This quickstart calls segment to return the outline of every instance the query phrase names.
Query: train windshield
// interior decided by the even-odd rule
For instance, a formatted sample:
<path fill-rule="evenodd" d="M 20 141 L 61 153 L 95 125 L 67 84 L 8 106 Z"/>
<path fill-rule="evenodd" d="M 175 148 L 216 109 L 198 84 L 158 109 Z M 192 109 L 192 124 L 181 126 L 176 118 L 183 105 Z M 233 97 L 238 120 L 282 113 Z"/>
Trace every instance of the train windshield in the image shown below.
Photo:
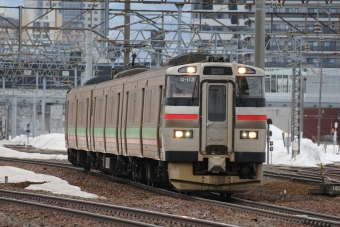
<path fill-rule="evenodd" d="M 166 83 L 166 97 L 170 98 L 173 97 L 193 98 L 197 98 L 198 96 L 198 89 L 199 85 L 198 76 L 167 76 Z"/>
<path fill-rule="evenodd" d="M 237 98 L 242 98 L 246 97 L 253 98 L 263 98 L 264 96 L 264 92 L 263 87 L 264 89 L 263 82 L 263 77 L 242 76 L 238 76 L 237 78 L 236 76 L 236 94 Z"/>

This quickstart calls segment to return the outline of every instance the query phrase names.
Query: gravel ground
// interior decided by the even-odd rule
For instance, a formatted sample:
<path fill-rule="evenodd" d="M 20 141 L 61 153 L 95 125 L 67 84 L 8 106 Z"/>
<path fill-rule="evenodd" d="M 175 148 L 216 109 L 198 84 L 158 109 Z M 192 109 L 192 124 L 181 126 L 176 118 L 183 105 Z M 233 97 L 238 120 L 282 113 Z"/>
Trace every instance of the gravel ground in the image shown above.
<path fill-rule="evenodd" d="M 94 201 L 149 210 L 178 215 L 182 215 L 241 226 L 258 227 L 287 226 L 291 227 L 306 226 L 299 224 L 273 220 L 246 213 L 242 213 L 232 210 L 198 203 L 153 193 L 146 190 L 140 189 L 135 187 L 113 182 L 103 178 L 92 176 L 88 174 L 52 167 L 45 167 L 37 165 L 0 161 L 0 166 L 13 166 L 44 174 L 53 175 L 67 181 L 72 185 L 78 186 L 84 191 L 95 194 L 102 198 L 93 200 Z M 308 195 L 308 188 L 317 187 L 308 185 L 279 180 L 275 180 L 271 178 L 265 178 L 264 182 L 264 186 L 260 186 L 250 192 L 233 195 L 236 197 L 267 203 L 332 215 L 339 216 L 340 204 L 340 197 L 331 197 L 316 195 Z M 0 203 L 0 226 L 98 226 L 98 223 L 92 222 L 78 218 L 70 217 L 61 214 L 48 212 L 41 210 Z M 23 191 L 25 187 L 34 182 L 24 182 L 22 183 L 11 183 L 6 185 L 6 189 Z M 37 191 L 37 193 L 46 194 L 52 194 L 44 191 Z M 5 188 L 5 184 L 0 184 L 0 188 Z"/>

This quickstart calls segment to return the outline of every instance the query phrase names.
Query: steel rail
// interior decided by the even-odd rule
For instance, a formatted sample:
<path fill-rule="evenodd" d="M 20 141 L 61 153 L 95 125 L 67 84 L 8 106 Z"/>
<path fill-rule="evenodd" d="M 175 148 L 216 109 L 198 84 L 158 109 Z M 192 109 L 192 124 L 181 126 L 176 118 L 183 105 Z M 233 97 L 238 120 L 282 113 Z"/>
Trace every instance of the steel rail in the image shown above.
<path fill-rule="evenodd" d="M 329 221 L 332 224 L 329 226 L 340 226 L 340 217 L 328 215 L 324 214 L 316 213 L 309 211 L 301 210 L 285 207 L 280 206 L 261 203 L 232 197 L 235 203 L 239 204 L 252 207 L 257 208 L 283 213 L 295 215 L 299 216 L 300 215 L 305 215 L 311 218 L 318 219 L 320 220 L 318 224 L 320 224 L 320 226 L 325 226 L 323 225 L 325 220 Z M 310 221 L 304 222 L 304 224 L 310 224 L 311 219 Z"/>
<path fill-rule="evenodd" d="M 88 212 L 82 211 L 66 208 L 54 206 L 43 204 L 30 202 L 19 200 L 1 197 L 0 196 L 0 201 L 2 202 L 15 204 L 38 208 L 39 209 L 45 209 L 50 210 L 56 212 L 63 213 L 69 215 L 73 215 L 84 218 L 107 222 L 109 223 L 132 227 L 144 226 L 149 227 L 156 227 L 157 225 L 148 224 L 143 222 L 139 222 L 125 219 L 117 218 L 105 215 L 102 215 Z"/>
<path fill-rule="evenodd" d="M 191 197 L 194 199 L 203 203 L 227 208 L 252 214 L 289 222 L 293 222 L 297 223 L 306 224 L 310 226 L 319 226 L 336 227 L 340 227 L 340 217 L 333 216 L 315 213 L 289 208 L 277 206 L 269 204 L 259 203 L 251 201 L 248 201 L 248 204 L 252 204 L 252 206 L 246 205 L 247 200 L 243 200 L 244 205 L 236 204 L 204 199 L 205 198 Z M 308 216 L 305 214 L 310 214 L 311 213 L 316 216 Z M 233 200 L 242 200 L 232 197 Z M 274 206 L 278 208 L 274 211 Z M 291 213 L 285 212 L 287 211 L 291 211 Z"/>
<path fill-rule="evenodd" d="M 264 174 L 262 174 L 266 177 L 271 177 L 275 178 L 288 179 L 292 181 L 299 181 L 313 184 L 317 183 L 323 183 L 323 181 L 321 177 L 317 178 L 318 177 L 304 177 L 300 176 L 293 174 L 295 175 L 284 173 L 274 172 L 264 171 Z"/>
<path fill-rule="evenodd" d="M 315 180 L 316 179 L 320 178 L 321 174 L 321 169 L 316 167 L 284 167 L 278 166 L 273 168 L 280 171 L 294 172 L 296 176 L 297 175 L 315 176 Z M 327 165 L 323 167 L 323 170 L 325 177 L 330 177 L 328 176 L 336 177 L 340 177 L 340 171 L 339 167 L 335 167 Z M 272 171 L 274 169 L 272 168 L 271 168 Z"/>
<path fill-rule="evenodd" d="M 120 206 L 106 204 L 82 200 L 70 199 L 59 197 L 43 195 L 32 193 L 23 192 L 19 192 L 4 190 L 0 190 L 0 199 L 3 199 L 5 196 L 9 198 L 11 202 L 14 199 L 22 201 L 22 199 L 28 199 L 36 201 L 47 203 L 54 203 L 59 205 L 57 206 L 61 206 L 60 202 L 66 205 L 70 205 L 83 208 L 84 209 L 91 209 L 96 211 L 100 210 L 112 213 L 112 214 L 117 215 L 128 217 L 142 217 L 149 220 L 161 220 L 169 224 L 178 224 L 182 226 L 235 226 L 224 223 L 221 223 L 200 219 L 193 218 L 191 217 L 174 215 L 146 210 Z M 110 220 L 108 216 L 104 218 Z M 43 208 L 46 205 L 42 205 Z"/>

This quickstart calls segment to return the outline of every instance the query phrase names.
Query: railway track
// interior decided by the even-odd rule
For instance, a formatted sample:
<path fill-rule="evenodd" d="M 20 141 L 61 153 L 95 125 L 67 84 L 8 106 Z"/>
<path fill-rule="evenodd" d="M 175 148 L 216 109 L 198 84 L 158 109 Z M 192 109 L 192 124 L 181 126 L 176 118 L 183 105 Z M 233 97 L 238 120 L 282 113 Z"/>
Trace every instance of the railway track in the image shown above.
<path fill-rule="evenodd" d="M 293 220 L 297 217 L 299 221 L 304 221 L 299 223 L 301 223 L 306 224 L 310 226 L 340 226 L 340 217 L 327 215 L 323 214 L 320 214 L 312 212 L 295 209 L 279 206 L 261 203 L 235 198 L 233 198 L 234 202 L 241 205 L 255 208 L 262 209 L 287 215 L 287 220 L 295 221 Z M 301 217 L 307 217 L 309 218 L 304 218 Z"/>
<path fill-rule="evenodd" d="M 325 166 L 323 169 L 319 168 L 311 167 L 291 167 L 275 166 L 271 166 L 264 171 L 264 176 L 283 179 L 315 185 L 325 183 L 340 183 L 340 169 L 334 169 L 334 167 Z"/>
<path fill-rule="evenodd" d="M 235 226 L 224 223 L 219 223 L 205 220 L 182 216 L 173 215 L 157 212 L 126 207 L 93 202 L 89 201 L 70 199 L 59 197 L 42 195 L 33 193 L 9 191 L 7 190 L 0 190 L 0 201 L 6 203 L 11 203 L 43 209 L 47 209 L 53 211 L 70 215 L 92 219 L 111 224 L 127 226 L 159 226 L 152 223 L 154 222 L 161 223 L 166 226 L 205 226 L 209 227 L 226 226 Z"/>
<path fill-rule="evenodd" d="M 193 197 L 198 201 L 212 205 L 223 207 L 235 210 L 269 218 L 308 225 L 309 226 L 317 226 L 340 227 L 340 217 L 328 215 L 307 211 L 285 207 L 262 203 L 241 199 L 232 196 L 229 203 L 217 201 L 221 197 L 216 193 L 200 193 L 200 195 L 204 195 L 205 198 L 197 197 Z"/>
<path fill-rule="evenodd" d="M 306 224 L 310 226 L 321 226 L 340 227 L 340 217 L 326 215 L 313 213 L 311 212 L 282 207 L 250 201 L 233 198 L 233 203 L 229 203 L 193 196 L 182 194 L 172 191 L 157 188 L 136 182 L 132 182 L 127 180 L 107 175 L 104 175 L 98 172 L 92 171 L 91 172 L 85 171 L 88 173 L 104 177 L 123 183 L 132 185 L 165 195 L 171 196 L 201 203 L 205 203 L 211 205 L 235 210 L 269 218 L 281 220 L 291 222 Z M 16 159 L 12 161 L 22 161 L 26 163 L 36 164 L 43 165 L 48 165 L 57 167 L 59 164 L 47 162 L 36 161 Z M 63 164 L 58 167 L 65 168 L 73 169 L 77 171 L 84 171 L 79 168 L 68 165 Z M 7 158 L 0 158 L 0 160 L 11 161 L 11 159 Z"/>

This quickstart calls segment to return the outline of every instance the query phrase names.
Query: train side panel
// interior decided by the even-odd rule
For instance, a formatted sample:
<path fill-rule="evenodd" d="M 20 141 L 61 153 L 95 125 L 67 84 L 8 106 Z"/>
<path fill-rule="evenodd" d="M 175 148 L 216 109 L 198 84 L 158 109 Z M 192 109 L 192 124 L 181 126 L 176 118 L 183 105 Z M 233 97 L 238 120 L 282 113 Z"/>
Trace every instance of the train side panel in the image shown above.
<path fill-rule="evenodd" d="M 78 149 L 84 150 L 85 151 L 89 151 L 90 149 L 88 141 L 89 131 L 89 127 L 88 129 L 90 116 L 90 111 L 92 95 L 92 90 L 94 86 L 89 86 L 91 87 L 82 87 L 80 88 L 80 92 L 78 100 L 77 119 L 78 122 L 77 127 L 77 139 Z"/>
<path fill-rule="evenodd" d="M 93 92 L 94 108 L 94 112 L 93 119 L 94 117 L 93 128 L 94 149 L 94 151 L 98 152 L 102 152 L 105 153 L 105 147 L 104 138 L 105 138 L 104 134 L 105 130 L 104 127 L 105 123 L 106 103 L 106 98 L 107 98 L 104 94 L 104 89 L 102 88 L 96 88 Z"/>
<path fill-rule="evenodd" d="M 151 158 L 158 160 L 160 159 L 160 147 L 161 145 L 159 140 L 159 136 L 160 124 L 159 126 L 160 119 L 162 92 L 162 86 L 157 87 L 153 86 L 154 87 L 149 87 L 145 90 L 144 109 L 143 113 L 142 134 L 143 153 L 143 157 Z"/>
<path fill-rule="evenodd" d="M 80 89 L 76 89 L 72 89 L 67 95 L 67 99 L 66 100 L 67 104 L 66 106 L 67 110 L 67 114 L 66 119 L 67 119 L 66 124 L 66 135 L 67 147 L 77 149 L 76 131 L 77 125 L 77 97 L 80 93 Z"/>
<path fill-rule="evenodd" d="M 121 114 L 121 95 L 123 90 L 123 86 L 121 85 L 112 85 L 107 95 L 107 108 L 106 113 L 105 136 L 105 141 L 106 153 L 117 154 L 115 155 L 119 154 L 119 133 L 120 129 L 119 125 L 119 121 Z"/>
<path fill-rule="evenodd" d="M 143 96 L 142 106 L 141 127 L 141 131 L 140 135 L 142 148 L 142 152 L 141 156 L 158 160 L 160 159 L 160 153 L 161 141 L 159 140 L 160 136 L 161 107 L 162 97 L 164 85 L 164 70 L 156 70 L 150 71 L 148 75 L 142 78 L 138 81 L 139 86 L 142 87 L 144 95 Z"/>
<path fill-rule="evenodd" d="M 122 132 L 123 130 L 123 148 L 125 145 L 124 154 L 134 156 L 140 157 L 142 152 L 141 152 L 140 129 L 141 113 L 142 108 L 142 103 L 143 90 L 138 88 L 138 81 L 133 80 L 132 81 L 128 81 L 124 84 L 125 94 L 128 96 L 124 99 L 125 103 L 125 113 L 123 116 L 124 121 Z"/>
<path fill-rule="evenodd" d="M 161 145 L 159 132 L 160 128 L 161 113 L 161 106 L 164 84 L 164 69 L 157 69 L 159 70 L 150 71 L 138 80 L 127 81 L 124 85 L 125 93 L 128 97 L 124 100 L 126 101 L 125 108 L 125 115 L 123 112 L 123 119 L 125 116 L 123 127 L 122 131 L 124 136 L 123 145 L 126 144 L 127 156 L 144 157 L 155 159 L 160 159 L 160 149 Z"/>

